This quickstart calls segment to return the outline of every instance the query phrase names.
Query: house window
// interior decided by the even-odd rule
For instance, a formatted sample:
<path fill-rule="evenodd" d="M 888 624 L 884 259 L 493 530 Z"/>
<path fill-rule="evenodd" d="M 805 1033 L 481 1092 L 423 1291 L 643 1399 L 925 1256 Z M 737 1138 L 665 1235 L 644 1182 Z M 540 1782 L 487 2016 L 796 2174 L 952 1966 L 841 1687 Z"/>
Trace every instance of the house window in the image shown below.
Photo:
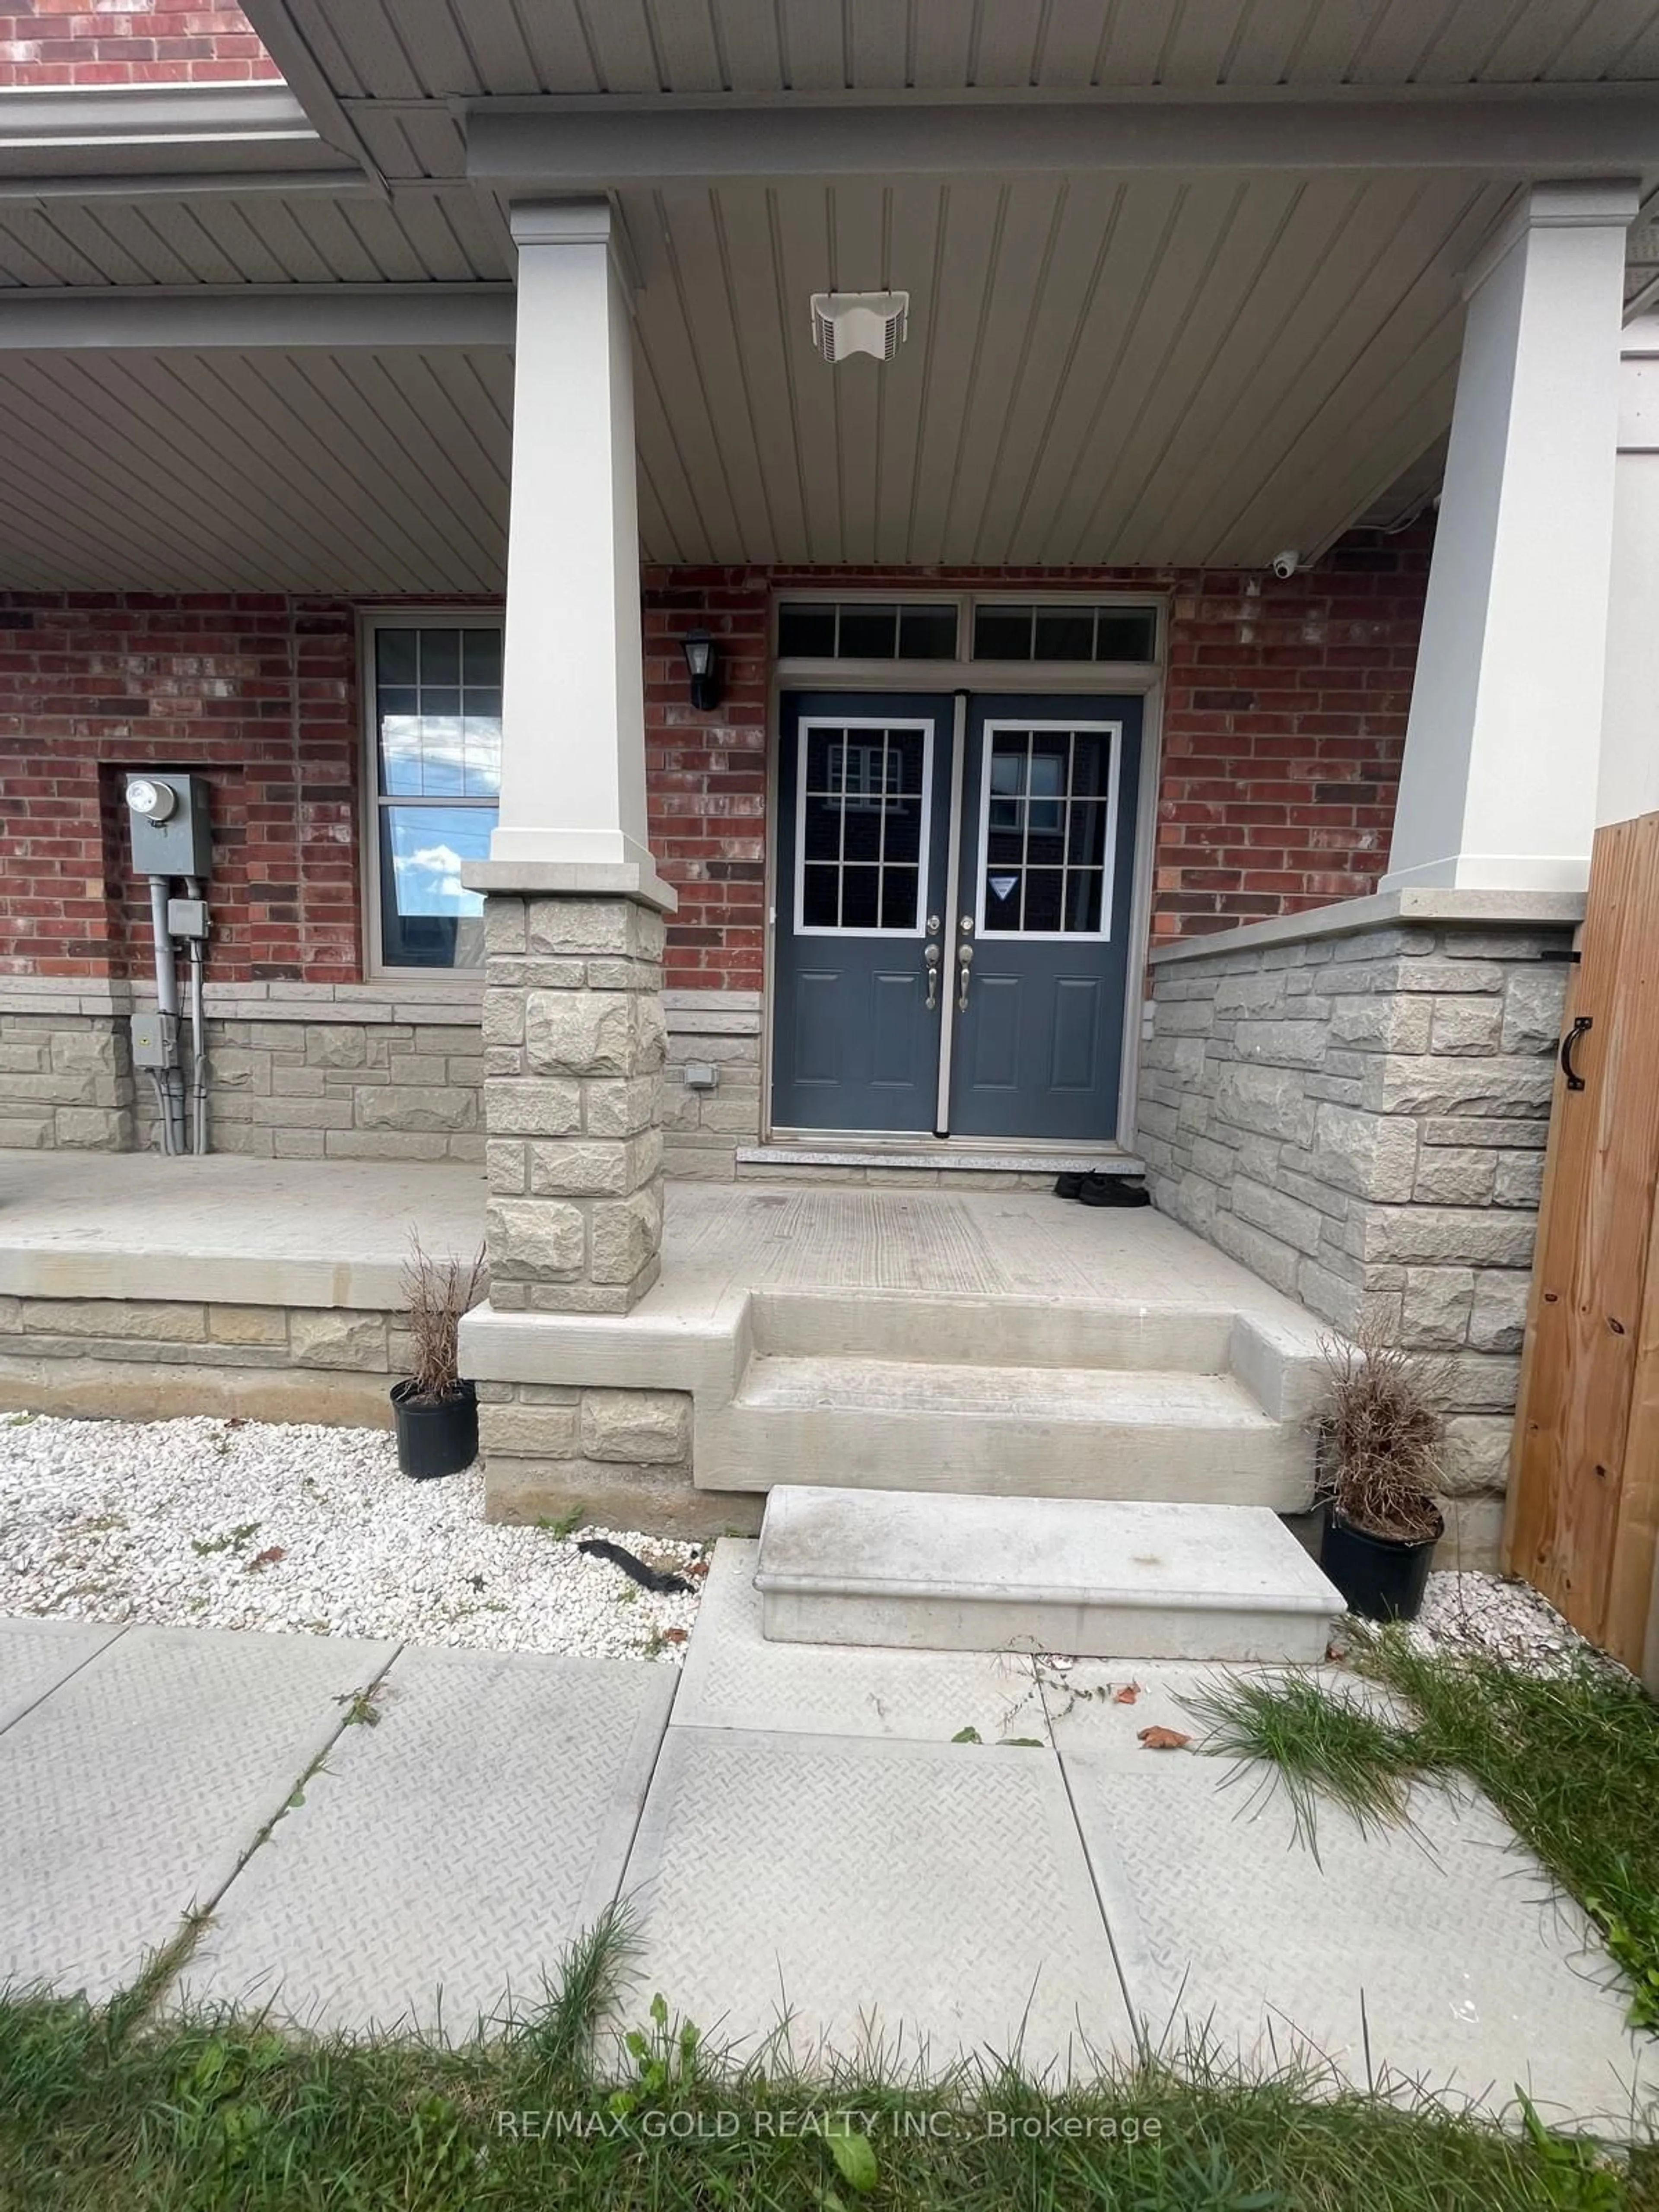
<path fill-rule="evenodd" d="M 473 968 L 483 963 L 483 898 L 461 883 L 462 865 L 486 858 L 497 811 L 501 763 L 502 628 L 499 617 L 443 619 L 381 618 L 369 627 L 369 730 L 374 755 L 374 828 L 378 860 L 380 960 L 387 968 Z"/>
<path fill-rule="evenodd" d="M 1076 603 L 1053 605 L 978 603 L 973 611 L 974 658 L 997 661 L 1149 663 L 1156 658 L 1158 621 L 1156 607 Z"/>

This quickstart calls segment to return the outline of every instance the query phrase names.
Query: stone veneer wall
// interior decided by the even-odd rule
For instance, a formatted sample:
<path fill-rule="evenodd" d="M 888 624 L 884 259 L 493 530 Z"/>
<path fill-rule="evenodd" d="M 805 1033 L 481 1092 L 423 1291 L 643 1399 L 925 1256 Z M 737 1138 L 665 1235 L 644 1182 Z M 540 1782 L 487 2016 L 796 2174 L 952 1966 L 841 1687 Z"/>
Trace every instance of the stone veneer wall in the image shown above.
<path fill-rule="evenodd" d="M 18 1297 L 0 1297 L 0 1407 L 147 1419 L 211 1412 L 262 1419 L 390 1425 L 390 1381 L 408 1370 L 410 1346 L 399 1315 L 373 1310 L 270 1306 L 198 1301 Z"/>
<path fill-rule="evenodd" d="M 10 1011 L 0 1003 L 0 1148 L 129 1150 L 134 1144 L 134 1096 L 126 1024 L 106 1012 Z"/>
<path fill-rule="evenodd" d="M 552 1521 L 580 1507 L 587 1519 L 659 1534 L 703 1537 L 756 1528 L 764 1504 L 764 1496 L 698 1491 L 692 1483 L 692 1396 L 686 1391 L 484 1382 L 479 1385 L 481 1451 L 485 1462 L 485 1515 L 490 1520 L 514 1522 Z"/>
<path fill-rule="evenodd" d="M 209 988 L 210 1148 L 263 1158 L 483 1162 L 483 1058 L 479 997 L 415 980 L 371 985 L 245 984 Z M 147 1079 L 131 1071 L 127 1012 L 144 998 L 125 983 L 78 979 L 0 979 L 0 1149 L 155 1149 L 155 1099 Z M 692 990 L 666 994 L 667 1062 L 662 1073 L 665 1162 L 670 1175 L 730 1180 L 737 1147 L 758 1142 L 761 1109 L 760 1001 L 757 993 Z M 685 1068 L 701 1061 L 718 1070 L 715 1089 L 688 1088 Z"/>
<path fill-rule="evenodd" d="M 1158 1205 L 1345 1333 L 1371 1318 L 1402 1346 L 1450 1361 L 1451 1494 L 1462 1501 L 1495 1501 L 1504 1490 L 1557 1048 L 1572 941 L 1571 925 L 1521 927 L 1402 921 L 1350 934 L 1316 936 L 1154 960 L 1151 1032 L 1144 1054 L 1138 1140 Z"/>

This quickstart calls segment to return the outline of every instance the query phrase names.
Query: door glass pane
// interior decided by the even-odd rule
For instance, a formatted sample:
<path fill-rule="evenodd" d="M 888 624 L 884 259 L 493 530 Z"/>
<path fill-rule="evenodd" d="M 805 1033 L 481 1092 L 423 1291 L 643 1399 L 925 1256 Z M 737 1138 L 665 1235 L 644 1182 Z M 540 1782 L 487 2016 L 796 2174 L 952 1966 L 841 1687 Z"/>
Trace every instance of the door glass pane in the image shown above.
<path fill-rule="evenodd" d="M 838 923 L 838 870 L 832 866 L 807 865 L 804 870 L 801 922 L 807 927 L 834 928 Z"/>
<path fill-rule="evenodd" d="M 994 729 L 988 732 L 989 752 L 983 837 L 982 926 L 987 933 L 1096 933 L 1103 928 L 1111 745 L 1110 732 L 1066 729 Z"/>
<path fill-rule="evenodd" d="M 1025 871 L 1022 925 L 1024 932 L 1059 932 L 1062 924 L 1063 872 L 1056 868 L 1031 868 Z"/>
<path fill-rule="evenodd" d="M 878 903 L 881 870 L 872 866 L 848 866 L 842 870 L 841 925 L 845 929 L 868 930 L 879 927 Z"/>
<path fill-rule="evenodd" d="M 802 732 L 804 780 L 799 820 L 804 874 L 798 927 L 915 931 L 918 923 L 928 753 L 927 732 L 916 726 L 810 726 Z"/>
<path fill-rule="evenodd" d="M 888 866 L 882 871 L 881 907 L 881 927 L 885 929 L 915 930 L 918 917 L 919 868 Z"/>

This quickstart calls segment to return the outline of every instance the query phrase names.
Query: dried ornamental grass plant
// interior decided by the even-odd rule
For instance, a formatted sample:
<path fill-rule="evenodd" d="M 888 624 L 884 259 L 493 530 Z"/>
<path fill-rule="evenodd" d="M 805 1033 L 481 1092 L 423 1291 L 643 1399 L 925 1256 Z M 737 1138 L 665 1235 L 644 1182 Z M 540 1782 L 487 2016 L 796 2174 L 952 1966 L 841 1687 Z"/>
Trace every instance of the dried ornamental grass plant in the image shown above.
<path fill-rule="evenodd" d="M 469 1261 L 453 1256 L 440 1261 L 423 1249 L 417 1234 L 410 1232 L 410 1255 L 404 1266 L 403 1285 L 412 1345 L 410 1366 L 411 1397 L 422 1401 L 441 1401 L 453 1397 L 459 1387 L 458 1336 L 459 1319 L 479 1298 L 485 1278 L 485 1253 L 482 1246 Z"/>
<path fill-rule="evenodd" d="M 1323 1347 L 1329 1382 L 1322 1441 L 1321 1492 L 1344 1522 L 1364 1534 L 1404 1542 L 1428 1541 L 1442 1534 L 1444 1522 L 1434 1498 L 1443 1481 L 1445 1430 L 1437 1403 L 1450 1380 L 1445 1364 L 1407 1353 L 1370 1326 L 1353 1343 L 1328 1341 Z"/>

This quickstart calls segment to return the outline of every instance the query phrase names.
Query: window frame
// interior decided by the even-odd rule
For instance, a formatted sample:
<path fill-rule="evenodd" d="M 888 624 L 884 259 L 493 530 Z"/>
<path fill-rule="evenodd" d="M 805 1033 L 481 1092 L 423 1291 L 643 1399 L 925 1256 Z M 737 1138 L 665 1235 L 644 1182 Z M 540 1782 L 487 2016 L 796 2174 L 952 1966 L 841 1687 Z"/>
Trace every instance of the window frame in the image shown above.
<path fill-rule="evenodd" d="M 484 806 L 488 802 L 450 796 L 439 799 L 381 793 L 378 705 L 377 641 L 380 630 L 399 629 L 471 629 L 500 631 L 505 646 L 505 605 L 380 605 L 358 612 L 357 665 L 362 783 L 359 836 L 362 971 L 368 981 L 420 981 L 424 988 L 441 985 L 473 996 L 482 988 L 483 968 L 389 963 L 384 958 L 382 926 L 384 894 L 380 813 L 386 805 L 423 806 Z"/>

